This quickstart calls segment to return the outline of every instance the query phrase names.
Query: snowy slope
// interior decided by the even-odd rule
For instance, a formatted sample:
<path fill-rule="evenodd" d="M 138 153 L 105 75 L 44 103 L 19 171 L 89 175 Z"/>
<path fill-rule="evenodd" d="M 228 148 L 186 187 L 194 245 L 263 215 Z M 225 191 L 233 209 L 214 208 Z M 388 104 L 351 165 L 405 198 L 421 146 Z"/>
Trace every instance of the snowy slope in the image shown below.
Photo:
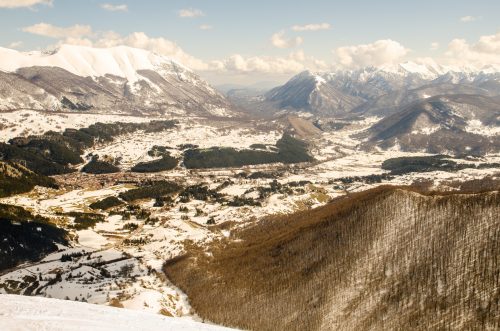
<path fill-rule="evenodd" d="M 224 116 L 231 115 L 230 106 L 224 97 L 191 70 L 167 57 L 149 51 L 123 46 L 107 48 L 97 48 L 69 45 L 64 45 L 51 52 L 21 52 L 0 47 L 0 110 L 33 109 L 40 110 L 93 111 L 103 113 L 166 114 L 182 114 L 194 112 L 201 114 Z"/>
<path fill-rule="evenodd" d="M 156 330 L 169 331 L 185 330 L 190 331 L 214 331 L 231 330 L 222 327 L 195 322 L 185 319 L 165 317 L 161 315 L 97 305 L 53 299 L 12 295 L 0 295 L 0 330 L 6 331 L 23 330 L 71 331 L 76 330 L 109 331 L 113 330 L 128 331 L 145 330 L 152 331 Z"/>
<path fill-rule="evenodd" d="M 313 113 L 332 115 L 336 115 L 351 111 L 352 109 L 361 104 L 364 100 L 354 96 L 346 94 L 327 83 L 327 82 L 320 74 L 316 74 L 309 71 L 304 71 L 294 77 L 284 85 L 270 90 L 265 96 L 266 100 L 273 103 L 280 109 L 304 110 Z"/>
<path fill-rule="evenodd" d="M 423 98 L 437 95 L 444 90 L 446 94 L 460 94 L 466 92 L 466 94 L 500 95 L 500 68 L 491 67 L 479 69 L 475 68 L 444 66 L 436 64 L 420 64 L 412 62 L 406 62 L 399 64 L 376 67 L 367 67 L 354 70 L 338 70 L 331 72 L 321 72 L 313 73 L 306 71 L 293 77 L 284 85 L 273 89 L 265 95 L 265 100 L 275 104 L 281 109 L 289 109 L 309 112 L 315 114 L 342 115 L 355 109 L 358 114 L 361 108 L 365 110 L 373 108 L 373 104 L 377 99 L 382 98 L 382 102 L 378 106 L 384 109 L 398 106 L 403 102 L 407 101 L 406 94 L 410 91 L 425 88 L 429 95 L 422 94 Z M 414 93 L 418 100 L 419 95 Z M 372 111 L 371 115 L 378 114 Z"/>
<path fill-rule="evenodd" d="M 109 48 L 97 48 L 69 45 L 64 45 L 52 52 L 45 52 L 35 51 L 26 53 L 4 48 L 0 48 L 0 70 L 8 72 L 14 72 L 21 68 L 36 66 L 57 67 L 64 69 L 76 75 L 86 77 L 86 76 L 99 77 L 108 74 L 125 78 L 129 81 L 133 82 L 139 79 L 137 72 L 139 70 L 153 70 L 159 67 L 166 66 L 175 66 L 187 70 L 189 70 L 171 59 L 145 50 L 133 48 L 125 46 L 120 46 Z"/>

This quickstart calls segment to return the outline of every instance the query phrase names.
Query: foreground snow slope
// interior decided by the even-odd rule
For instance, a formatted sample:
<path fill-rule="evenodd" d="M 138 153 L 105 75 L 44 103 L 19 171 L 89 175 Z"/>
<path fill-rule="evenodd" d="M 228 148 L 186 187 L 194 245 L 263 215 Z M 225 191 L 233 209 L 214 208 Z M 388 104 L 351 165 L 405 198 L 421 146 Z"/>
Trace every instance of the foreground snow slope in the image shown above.
<path fill-rule="evenodd" d="M 122 331 L 133 330 L 160 330 L 165 331 L 190 330 L 204 331 L 231 330 L 226 328 L 195 322 L 185 319 L 165 317 L 160 315 L 110 307 L 70 301 L 43 298 L 12 295 L 0 295 L 0 330 L 8 331 L 17 330 L 62 330 L 66 331 L 79 330 L 90 330 L 97 331 L 118 330 Z"/>

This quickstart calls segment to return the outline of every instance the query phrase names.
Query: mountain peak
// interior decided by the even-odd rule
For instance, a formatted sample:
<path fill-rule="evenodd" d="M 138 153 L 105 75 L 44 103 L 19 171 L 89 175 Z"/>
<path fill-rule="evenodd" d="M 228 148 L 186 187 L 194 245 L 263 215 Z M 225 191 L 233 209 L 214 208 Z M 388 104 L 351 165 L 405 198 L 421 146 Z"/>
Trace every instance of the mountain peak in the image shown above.
<path fill-rule="evenodd" d="M 8 90 L 0 91 L 0 109 L 16 109 L 21 108 L 57 110 L 61 109 L 82 110 L 92 109 L 99 112 L 134 112 L 144 114 L 155 113 L 196 111 L 200 113 L 220 116 L 230 115 L 228 102 L 207 83 L 190 70 L 169 58 L 146 50 L 123 46 L 100 48 L 64 44 L 51 51 L 21 52 L 0 47 L 0 72 L 12 88 Z M 32 95 L 29 99 L 24 98 L 26 94 Z"/>
<path fill-rule="evenodd" d="M 108 74 L 126 78 L 132 82 L 137 80 L 137 70 L 154 70 L 165 66 L 174 67 L 183 71 L 188 71 L 188 69 L 169 58 L 146 50 L 134 48 L 126 46 L 118 46 L 107 48 L 98 48 L 86 46 L 64 44 L 51 51 L 43 51 L 21 52 L 4 48 L 0 49 L 0 55 L 3 60 L 0 64 L 0 70 L 8 72 L 14 72 L 21 68 L 37 66 L 59 67 L 79 76 L 84 76 L 99 77 Z"/>
<path fill-rule="evenodd" d="M 295 76 L 296 81 L 297 80 L 302 80 L 306 79 L 309 80 L 313 80 L 316 82 L 316 86 L 318 87 L 324 83 L 326 83 L 326 82 L 325 78 L 323 78 L 321 73 L 316 73 L 309 70 L 306 70 Z"/>

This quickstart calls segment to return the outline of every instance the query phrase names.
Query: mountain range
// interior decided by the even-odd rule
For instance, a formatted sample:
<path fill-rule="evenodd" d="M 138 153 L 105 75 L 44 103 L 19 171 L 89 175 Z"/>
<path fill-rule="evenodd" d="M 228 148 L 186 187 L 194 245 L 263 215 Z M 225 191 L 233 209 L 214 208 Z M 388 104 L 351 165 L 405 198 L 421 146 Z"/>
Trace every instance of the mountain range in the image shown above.
<path fill-rule="evenodd" d="M 460 94 L 475 94 L 493 96 L 500 94 L 500 73 L 494 69 L 475 71 L 470 68 L 461 68 L 421 65 L 410 62 L 398 65 L 381 67 L 371 67 L 355 70 L 341 70 L 333 72 L 317 73 L 306 71 L 295 76 L 282 86 L 274 88 L 265 95 L 265 101 L 274 105 L 278 110 L 303 111 L 321 115 L 335 117 L 348 115 L 352 112 L 370 115 L 384 115 L 397 111 L 398 107 L 406 105 L 414 101 L 439 95 Z"/>
<path fill-rule="evenodd" d="M 499 129 L 500 123 L 500 72 L 493 68 L 487 68 L 478 71 L 470 68 L 460 68 L 405 63 L 399 65 L 322 73 L 303 72 L 293 77 L 286 83 L 269 91 L 260 97 L 253 95 L 246 105 L 240 99 L 235 100 L 244 107 L 251 108 L 257 113 L 293 114 L 298 113 L 324 122 L 329 120 L 354 123 L 363 118 L 376 117 L 378 122 L 357 136 L 362 140 L 360 147 L 367 149 L 380 148 L 384 149 L 393 148 L 404 151 L 436 153 L 467 154 L 481 155 L 500 151 Z"/>
<path fill-rule="evenodd" d="M 24 53 L 0 47 L 0 111 L 9 111 L 21 109 L 137 115 L 171 115 L 237 117 L 245 111 L 259 117 L 273 117 L 285 114 L 304 113 L 315 118 L 354 121 L 362 118 L 377 117 L 380 121 L 361 134 L 363 148 L 399 148 L 406 151 L 423 151 L 435 153 L 480 154 L 499 151 L 500 147 L 498 135 L 500 119 L 500 71 L 496 67 L 477 69 L 418 64 L 410 62 L 395 65 L 318 73 L 306 71 L 293 77 L 283 85 L 268 91 L 238 88 L 226 91 L 226 97 L 189 69 L 169 58 L 144 50 L 123 46 L 104 48 L 63 45 L 53 51 Z"/>
<path fill-rule="evenodd" d="M 229 104 L 222 95 L 188 68 L 166 57 L 144 50 L 123 46 L 108 48 L 97 48 L 68 45 L 63 45 L 51 52 L 34 52 L 24 53 L 0 47 L 0 110 L 30 109 L 60 111 L 92 111 L 104 113 L 117 113 L 143 115 L 153 115 L 174 113 L 183 114 L 232 116 Z"/>
<path fill-rule="evenodd" d="M 500 145 L 500 104 L 498 99 L 481 95 L 454 94 L 456 95 L 438 96 L 422 99 L 403 107 L 398 111 L 384 118 L 360 135 L 366 139 L 364 146 L 377 146 L 385 149 L 397 146 L 402 150 L 415 152 L 422 151 L 433 153 L 444 153 L 481 155 L 498 152 Z"/>

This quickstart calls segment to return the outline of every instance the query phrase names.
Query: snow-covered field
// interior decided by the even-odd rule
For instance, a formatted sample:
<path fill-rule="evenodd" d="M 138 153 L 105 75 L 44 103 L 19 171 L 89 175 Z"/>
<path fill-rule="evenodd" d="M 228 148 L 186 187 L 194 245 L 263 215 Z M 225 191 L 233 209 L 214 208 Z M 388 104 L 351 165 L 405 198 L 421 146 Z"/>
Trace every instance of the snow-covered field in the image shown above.
<path fill-rule="evenodd" d="M 159 118 L 142 117 L 118 115 L 88 114 L 83 115 L 76 113 L 43 112 L 31 110 L 21 110 L 12 112 L 0 112 L 0 142 L 4 142 L 15 137 L 33 135 L 39 135 L 49 131 L 63 132 L 66 128 L 73 128 L 77 129 L 89 126 L 98 122 L 105 123 L 124 122 L 137 123 L 148 122 Z"/>
<path fill-rule="evenodd" d="M 197 322 L 183 318 L 173 318 L 145 312 L 95 305 L 84 303 L 36 297 L 31 297 L 12 295 L 0 295 L 0 329 L 4 331 L 40 331 L 44 330 L 51 331 L 80 331 L 84 330 L 103 331 L 134 331 L 145 330 L 152 331 L 156 330 L 160 331 L 204 331 L 231 330 L 223 327 Z"/>
<path fill-rule="evenodd" d="M 265 144 L 274 145 L 281 136 L 282 132 L 276 131 L 266 132 L 260 131 L 250 128 L 236 128 L 229 125 L 215 126 L 204 124 L 198 121 L 183 121 L 175 129 L 156 133 L 142 133 L 142 132 L 120 136 L 112 143 L 102 147 L 97 147 L 87 152 L 102 156 L 107 155 L 114 158 L 121 157 L 121 164 L 127 169 L 139 162 L 143 162 L 153 160 L 147 153 L 154 145 L 172 147 L 171 156 L 177 157 L 182 151 L 174 149 L 181 144 L 192 144 L 204 148 L 224 146 L 224 147 L 247 148 L 253 144 Z"/>

